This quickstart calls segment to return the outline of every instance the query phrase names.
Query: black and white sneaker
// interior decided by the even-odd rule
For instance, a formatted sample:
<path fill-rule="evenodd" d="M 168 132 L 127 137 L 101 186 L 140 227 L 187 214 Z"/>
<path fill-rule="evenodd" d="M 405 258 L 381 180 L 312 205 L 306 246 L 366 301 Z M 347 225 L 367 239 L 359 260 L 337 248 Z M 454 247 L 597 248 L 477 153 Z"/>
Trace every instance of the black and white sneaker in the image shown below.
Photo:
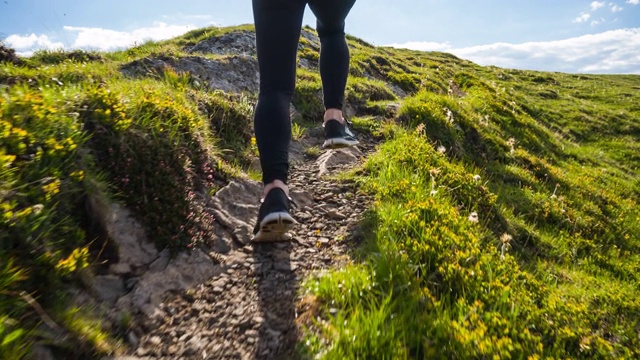
<path fill-rule="evenodd" d="M 282 189 L 278 188 L 273 188 L 261 202 L 257 222 L 254 228 L 252 242 L 268 242 L 287 241 L 291 239 L 291 235 L 288 232 L 296 222 L 289 212 L 291 206 L 295 204 L 292 199 L 288 197 Z"/>
<path fill-rule="evenodd" d="M 345 118 L 345 123 L 341 123 L 340 121 L 331 119 L 327 121 L 324 125 L 324 129 L 325 141 L 323 144 L 323 148 L 327 149 L 331 149 L 342 148 L 356 145 L 359 143 L 352 132 L 347 126 L 347 121 Z"/>

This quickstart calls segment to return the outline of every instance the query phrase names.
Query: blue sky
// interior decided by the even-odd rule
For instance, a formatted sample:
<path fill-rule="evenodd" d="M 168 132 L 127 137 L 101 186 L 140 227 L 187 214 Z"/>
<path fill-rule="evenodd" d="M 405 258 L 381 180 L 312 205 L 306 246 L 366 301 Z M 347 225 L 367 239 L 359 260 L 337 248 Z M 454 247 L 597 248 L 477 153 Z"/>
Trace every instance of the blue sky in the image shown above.
<path fill-rule="evenodd" d="M 580 73 L 640 73 L 640 0 L 585 1 L 575 0 L 358 0 L 347 22 L 347 32 L 376 45 L 389 45 L 416 49 L 445 51 L 480 64 L 513 68 Z M 108 51 L 147 41 L 173 37 L 196 28 L 213 25 L 222 26 L 252 23 L 251 0 L 152 0 L 0 0 L 0 39 L 26 56 L 37 49 L 82 48 Z M 307 11 L 304 23 L 314 26 L 313 16 Z"/>

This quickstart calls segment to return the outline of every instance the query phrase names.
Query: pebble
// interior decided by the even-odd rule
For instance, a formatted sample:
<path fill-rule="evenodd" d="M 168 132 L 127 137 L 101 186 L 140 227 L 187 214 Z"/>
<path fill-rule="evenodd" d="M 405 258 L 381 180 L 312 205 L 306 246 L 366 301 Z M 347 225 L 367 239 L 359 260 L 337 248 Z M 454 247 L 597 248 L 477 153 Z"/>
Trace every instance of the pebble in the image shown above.
<path fill-rule="evenodd" d="M 324 223 L 320 222 L 317 223 L 311 226 L 311 229 L 314 230 L 320 230 L 324 229 L 326 225 Z"/>
<path fill-rule="evenodd" d="M 131 331 L 127 332 L 127 339 L 130 345 L 134 348 L 138 347 L 139 344 L 139 340 L 137 336 Z"/>
<path fill-rule="evenodd" d="M 235 316 L 239 316 L 243 315 L 245 311 L 244 307 L 239 307 L 235 309 L 232 314 Z"/>
<path fill-rule="evenodd" d="M 328 211 L 326 215 L 330 218 L 334 220 L 342 220 L 346 218 L 346 216 L 338 211 L 334 209 L 329 211 Z"/>
<path fill-rule="evenodd" d="M 149 343 L 151 343 L 153 345 L 158 346 L 162 344 L 162 339 L 158 336 L 153 336 L 149 339 Z"/>
<path fill-rule="evenodd" d="M 150 351 L 146 348 L 142 347 L 138 347 L 138 349 L 136 351 L 136 355 L 139 356 L 146 356 L 149 352 Z"/>

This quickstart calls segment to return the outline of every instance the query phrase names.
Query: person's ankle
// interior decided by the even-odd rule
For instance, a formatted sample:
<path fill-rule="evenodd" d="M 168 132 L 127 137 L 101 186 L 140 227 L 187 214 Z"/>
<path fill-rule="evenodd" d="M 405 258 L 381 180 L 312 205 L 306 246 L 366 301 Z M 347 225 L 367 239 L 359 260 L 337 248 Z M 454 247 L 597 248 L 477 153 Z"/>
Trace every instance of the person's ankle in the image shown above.
<path fill-rule="evenodd" d="M 289 191 L 288 187 L 283 181 L 279 180 L 276 180 L 264 185 L 263 192 L 263 198 L 266 197 L 269 192 L 270 191 L 275 188 L 279 188 L 283 190 L 286 195 L 289 196 Z"/>
<path fill-rule="evenodd" d="M 338 109 L 328 109 L 325 111 L 324 118 L 325 125 L 327 121 L 332 120 L 336 120 L 344 124 L 344 120 L 342 111 Z"/>

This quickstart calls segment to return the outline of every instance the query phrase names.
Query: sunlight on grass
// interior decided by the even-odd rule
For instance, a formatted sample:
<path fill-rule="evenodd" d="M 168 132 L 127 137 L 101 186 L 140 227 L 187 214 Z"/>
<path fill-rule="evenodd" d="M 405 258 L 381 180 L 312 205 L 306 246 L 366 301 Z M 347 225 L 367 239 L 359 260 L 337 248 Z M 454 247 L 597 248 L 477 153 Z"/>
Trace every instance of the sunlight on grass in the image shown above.
<path fill-rule="evenodd" d="M 328 274 L 320 283 L 307 284 L 307 290 L 334 311 L 324 314 L 308 332 L 307 347 L 327 358 L 473 358 L 493 356 L 515 357 L 586 357 L 621 358 L 639 356 L 636 324 L 640 321 L 638 235 L 639 210 L 636 201 L 640 189 L 634 175 L 637 166 L 634 155 L 619 155 L 624 149 L 637 146 L 637 141 L 629 139 L 626 147 L 615 145 L 620 132 L 638 132 L 638 124 L 619 116 L 616 121 L 625 124 L 618 132 L 590 130 L 579 138 L 566 135 L 556 136 L 549 129 L 550 123 L 537 121 L 546 116 L 539 104 L 523 93 L 508 93 L 486 70 L 483 77 L 468 75 L 455 77 L 463 99 L 447 94 L 420 91 L 403 102 L 400 119 L 416 130 L 388 129 L 392 138 L 365 164 L 366 175 L 357 177 L 365 189 L 376 196 L 374 227 L 365 232 L 367 240 L 358 254 L 373 287 L 353 303 L 342 303 L 345 271 L 354 279 L 358 277 L 349 269 Z M 379 316 L 385 319 L 373 335 L 369 329 Z M 386 338 L 389 331 L 393 340 L 376 342 L 376 338 Z M 358 127 L 366 126 L 364 120 L 356 120 Z M 508 85 L 519 84 L 512 76 Z M 516 72 L 519 77 L 529 72 Z M 595 140 L 599 147 L 588 144 Z M 384 309 L 394 313 L 393 319 Z"/>

